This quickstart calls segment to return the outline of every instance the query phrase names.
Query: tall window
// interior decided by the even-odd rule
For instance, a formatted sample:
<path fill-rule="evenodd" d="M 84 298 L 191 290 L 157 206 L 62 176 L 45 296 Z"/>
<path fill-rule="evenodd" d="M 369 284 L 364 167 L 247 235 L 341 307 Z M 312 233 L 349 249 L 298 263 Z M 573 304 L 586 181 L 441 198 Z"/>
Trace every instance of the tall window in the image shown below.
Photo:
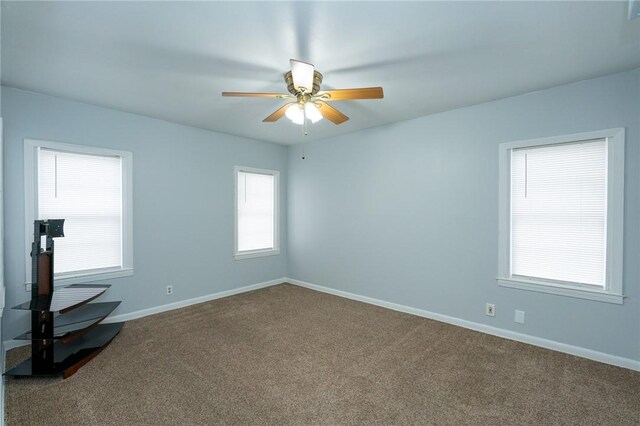
<path fill-rule="evenodd" d="M 278 195 L 279 187 L 278 182 L 279 172 L 275 171 L 240 167 L 235 167 L 236 191 L 235 211 L 236 232 L 235 251 L 234 255 L 235 259 L 279 254 L 278 235 Z"/>
<path fill-rule="evenodd" d="M 538 140 L 501 144 L 501 228 L 499 281 L 501 285 L 622 303 L 622 228 L 623 154 L 624 132 L 621 128 L 608 131 Z"/>
<path fill-rule="evenodd" d="M 132 274 L 130 184 L 131 153 L 41 141 L 26 140 L 25 145 L 25 173 L 28 196 L 27 240 L 27 248 L 31 246 L 34 219 L 65 219 L 64 237 L 55 239 L 55 279 L 67 281 L 99 279 Z M 29 267 L 27 277 L 30 278 Z"/>

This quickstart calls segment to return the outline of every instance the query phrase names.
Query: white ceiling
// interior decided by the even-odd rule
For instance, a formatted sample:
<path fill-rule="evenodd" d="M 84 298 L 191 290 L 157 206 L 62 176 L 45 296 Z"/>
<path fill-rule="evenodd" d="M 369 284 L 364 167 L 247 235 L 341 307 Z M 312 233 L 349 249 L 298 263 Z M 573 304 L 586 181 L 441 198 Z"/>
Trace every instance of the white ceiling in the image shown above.
<path fill-rule="evenodd" d="M 640 19 L 627 20 L 629 2 L 198 2 L 2 2 L 1 83 L 12 86 L 226 133 L 285 144 L 314 140 L 576 81 L 640 66 Z M 323 89 L 384 86 L 384 100 L 334 101 L 333 105 L 352 118 L 338 127 L 325 120 L 310 126 L 310 135 L 303 138 L 301 128 L 284 118 L 273 124 L 261 120 L 283 104 L 280 99 L 222 98 L 221 91 L 259 91 L 287 93 L 281 74 L 289 68 L 289 58 L 312 62 L 324 76 Z"/>

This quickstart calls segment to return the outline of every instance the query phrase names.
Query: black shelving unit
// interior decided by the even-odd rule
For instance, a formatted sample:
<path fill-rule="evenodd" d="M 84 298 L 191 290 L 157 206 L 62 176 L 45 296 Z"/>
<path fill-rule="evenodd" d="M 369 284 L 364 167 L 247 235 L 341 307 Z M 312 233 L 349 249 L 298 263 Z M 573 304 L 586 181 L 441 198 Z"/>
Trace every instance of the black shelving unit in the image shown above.
<path fill-rule="evenodd" d="M 32 245 L 32 299 L 13 308 L 31 311 L 32 330 L 21 334 L 14 339 L 31 341 L 31 357 L 6 372 L 5 375 L 16 377 L 41 376 L 58 376 L 69 377 L 106 347 L 124 326 L 123 322 L 117 323 L 99 324 L 116 309 L 121 302 L 87 303 L 102 295 L 111 285 L 76 284 L 56 289 L 53 284 L 54 244 L 53 238 L 64 236 L 63 231 L 64 218 L 55 220 L 38 220 L 34 222 L 34 241 Z"/>

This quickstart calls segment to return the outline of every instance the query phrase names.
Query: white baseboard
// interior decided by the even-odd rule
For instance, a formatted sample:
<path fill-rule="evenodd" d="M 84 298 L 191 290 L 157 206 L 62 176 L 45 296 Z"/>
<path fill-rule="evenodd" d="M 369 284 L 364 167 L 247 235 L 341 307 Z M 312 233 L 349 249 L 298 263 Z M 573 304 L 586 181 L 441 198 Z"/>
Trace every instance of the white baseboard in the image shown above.
<path fill-rule="evenodd" d="M 107 323 L 127 321 L 152 315 L 184 307 L 209 301 L 226 297 L 255 290 L 287 282 L 285 278 L 263 282 L 229 290 L 219 292 L 194 298 L 154 307 L 129 313 L 109 317 L 102 322 Z"/>
<path fill-rule="evenodd" d="M 102 323 L 109 323 L 127 321 L 152 315 L 184 307 L 226 297 L 267 287 L 287 282 L 285 278 L 273 280 L 259 283 L 238 288 L 219 292 L 194 298 L 132 312 L 113 316 L 105 319 Z M 24 340 L 8 340 L 3 342 L 4 350 L 3 354 L 12 349 L 27 345 L 31 342 Z"/>
<path fill-rule="evenodd" d="M 633 370 L 640 371 L 640 361 L 613 355 L 538 337 L 486 325 L 424 310 L 368 297 L 310 283 L 286 277 L 286 282 L 310 289 L 350 299 L 434 320 L 512 340 L 584 358 Z"/>

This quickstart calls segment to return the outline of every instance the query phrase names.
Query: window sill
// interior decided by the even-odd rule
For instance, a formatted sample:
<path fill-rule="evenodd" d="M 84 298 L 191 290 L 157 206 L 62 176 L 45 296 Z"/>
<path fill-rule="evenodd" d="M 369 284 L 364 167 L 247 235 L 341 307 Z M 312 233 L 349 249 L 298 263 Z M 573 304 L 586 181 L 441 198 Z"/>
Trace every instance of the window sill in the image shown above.
<path fill-rule="evenodd" d="M 564 296 L 584 299 L 616 304 L 622 304 L 625 296 L 620 294 L 615 294 L 610 292 L 574 287 L 567 285 L 537 281 L 533 280 L 519 279 L 512 277 L 507 278 L 497 278 L 498 285 L 504 287 L 533 291 Z"/>
<path fill-rule="evenodd" d="M 72 284 L 85 283 L 129 276 L 134 274 L 133 268 L 119 268 L 121 269 L 112 270 L 74 273 L 62 276 L 54 276 L 54 288 Z M 27 281 L 26 286 L 26 291 L 30 291 L 31 283 Z"/>
<path fill-rule="evenodd" d="M 260 257 L 278 255 L 280 253 L 279 249 L 269 249 L 267 250 L 259 250 L 243 252 L 234 254 L 234 260 L 240 260 L 244 259 Z"/>

